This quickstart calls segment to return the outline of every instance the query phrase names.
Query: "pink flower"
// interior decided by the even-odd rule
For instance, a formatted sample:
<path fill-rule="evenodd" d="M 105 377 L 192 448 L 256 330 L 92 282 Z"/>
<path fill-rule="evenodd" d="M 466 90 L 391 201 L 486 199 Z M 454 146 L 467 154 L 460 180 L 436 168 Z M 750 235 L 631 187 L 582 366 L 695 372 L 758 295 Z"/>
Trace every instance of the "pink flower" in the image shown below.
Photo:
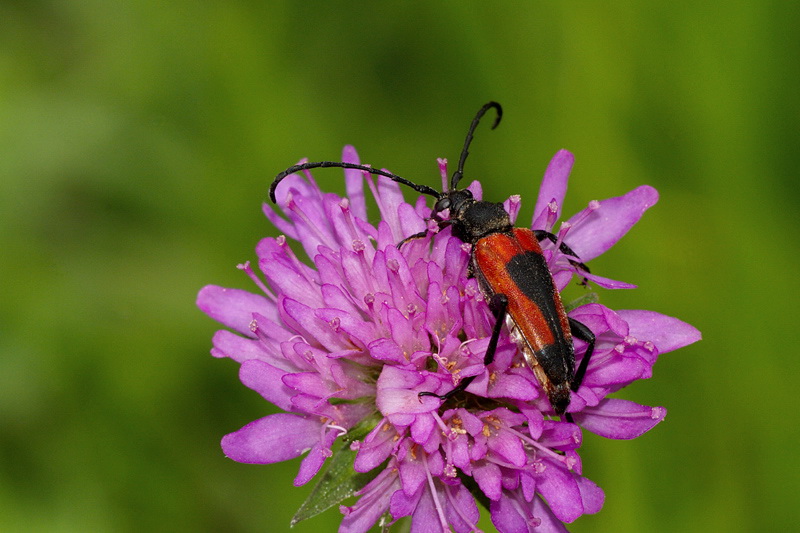
<path fill-rule="evenodd" d="M 568 407 L 575 424 L 555 419 L 547 397 L 506 330 L 501 334 L 494 361 L 486 368 L 482 363 L 495 320 L 475 279 L 468 276 L 469 247 L 446 230 L 396 246 L 402 239 L 426 230 L 431 211 L 422 198 L 407 204 L 397 183 L 353 169 L 345 169 L 347 198 L 321 191 L 308 171 L 288 177 L 277 189 L 278 203 L 286 218 L 264 204 L 265 215 L 285 236 L 263 239 L 255 248 L 264 282 L 248 263 L 240 267 L 253 279 L 259 294 L 209 285 L 199 292 L 198 307 L 230 329 L 217 332 L 211 354 L 239 361 L 241 381 L 286 412 L 261 418 L 222 439 L 223 450 L 232 460 L 249 463 L 272 463 L 305 455 L 294 484 L 303 485 L 335 454 L 353 454 L 349 490 L 342 490 L 342 498 L 356 494 L 355 504 L 340 507 L 344 515 L 340 532 L 364 532 L 377 522 L 412 516 L 412 531 L 477 531 L 478 503 L 488 508 L 499 531 L 565 531 L 563 523 L 600 510 L 604 497 L 602 490 L 583 475 L 578 451 L 583 428 L 608 438 L 631 439 L 649 430 L 665 417 L 665 409 L 607 397 L 638 379 L 649 378 L 657 356 L 699 340 L 699 332 L 687 323 L 650 311 L 614 311 L 594 302 L 576 307 L 568 314 L 590 328 L 596 337 L 595 351 L 581 385 Z M 657 200 L 656 190 L 644 185 L 623 196 L 593 203 L 555 230 L 574 156 L 563 149 L 551 161 L 541 186 L 531 228 L 551 231 L 585 262 L 605 252 L 622 237 Z M 542 248 L 559 291 L 568 285 L 577 270 L 559 248 L 545 240 Z M 445 393 L 469 376 L 474 376 L 466 390 L 445 402 L 419 392 Z M 381 214 L 377 226 L 368 223 L 364 178 Z M 631 288 L 629 284 L 582 272 L 577 274 L 605 288 Z M 287 243 L 290 238 L 302 246 L 311 263 L 301 261 Z M 518 212 L 520 198 L 512 197 L 504 206 L 513 217 Z M 342 161 L 359 163 L 355 150 L 346 146 Z M 576 357 L 579 362 L 587 346 L 575 340 Z M 478 200 L 482 194 L 477 181 L 469 187 Z"/>

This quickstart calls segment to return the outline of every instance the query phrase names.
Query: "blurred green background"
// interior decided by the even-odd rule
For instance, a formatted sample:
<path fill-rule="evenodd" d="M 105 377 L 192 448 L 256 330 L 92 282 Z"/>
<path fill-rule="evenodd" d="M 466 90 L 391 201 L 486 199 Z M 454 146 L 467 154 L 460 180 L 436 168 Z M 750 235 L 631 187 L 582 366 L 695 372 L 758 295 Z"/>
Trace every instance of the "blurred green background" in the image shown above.
<path fill-rule="evenodd" d="M 800 365 L 792 331 L 797 332 L 799 106 L 800 13 L 793 2 L 580 2 L 406 3 L 373 7 L 350 2 L 121 2 L 116 0 L 63 2 L 29 0 L 0 3 L 0 531 L 282 531 L 311 486 L 292 488 L 298 462 L 266 466 L 239 465 L 223 457 L 220 436 L 272 411 L 258 395 L 238 383 L 236 363 L 208 356 L 216 324 L 195 309 L 195 294 L 205 283 L 251 288 L 235 264 L 252 258 L 256 240 L 273 232 L 259 210 L 272 176 L 302 157 L 337 160 L 344 143 L 355 144 L 364 161 L 438 187 L 437 156 L 457 159 L 469 119 L 490 98 L 502 103 L 507 114 L 497 131 L 479 130 L 466 175 L 483 179 L 489 200 L 523 194 L 522 222 L 529 220 L 539 180 L 550 157 L 562 147 L 576 155 L 566 213 L 648 182 L 661 192 L 661 200 L 611 254 L 592 262 L 593 272 L 640 284 L 640 290 L 601 294 L 604 303 L 616 308 L 648 308 L 681 318 L 702 329 L 704 341 L 660 359 L 655 379 L 634 385 L 622 396 L 670 410 L 666 421 L 649 434 L 628 443 L 585 437 L 584 472 L 606 490 L 606 508 L 571 525 L 572 532 L 789 531 L 797 526 L 798 441 L 797 378 Z M 297 532 L 334 531 L 341 517 L 336 510 L 297 526 Z M 340 171 L 316 172 L 325 187 L 343 191 Z"/>

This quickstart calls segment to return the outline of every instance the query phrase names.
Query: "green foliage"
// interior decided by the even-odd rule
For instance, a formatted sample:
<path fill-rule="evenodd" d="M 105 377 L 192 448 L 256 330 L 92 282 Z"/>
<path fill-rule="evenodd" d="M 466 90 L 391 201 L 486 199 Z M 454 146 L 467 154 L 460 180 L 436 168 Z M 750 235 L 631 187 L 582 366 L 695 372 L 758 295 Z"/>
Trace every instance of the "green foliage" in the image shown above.
<path fill-rule="evenodd" d="M 348 446 L 344 446 L 334 453 L 325 472 L 321 475 L 313 490 L 292 519 L 291 523 L 292 527 L 303 520 L 312 518 L 352 496 L 365 486 L 381 472 L 385 469 L 385 463 L 367 473 L 358 473 L 353 470 L 353 465 L 357 452 Z"/>

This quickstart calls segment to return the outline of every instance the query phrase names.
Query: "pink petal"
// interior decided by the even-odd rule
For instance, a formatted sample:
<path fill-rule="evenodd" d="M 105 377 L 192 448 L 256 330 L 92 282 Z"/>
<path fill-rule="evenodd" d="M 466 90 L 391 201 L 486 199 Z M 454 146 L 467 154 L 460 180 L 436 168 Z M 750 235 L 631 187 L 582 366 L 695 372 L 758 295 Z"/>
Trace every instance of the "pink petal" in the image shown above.
<path fill-rule="evenodd" d="M 368 472 L 382 463 L 391 453 L 395 449 L 396 441 L 399 437 L 398 433 L 390 427 L 383 424 L 379 424 L 364 438 L 358 451 L 354 464 L 355 471 L 360 472 Z"/>
<path fill-rule="evenodd" d="M 513 532 L 528 533 L 536 530 L 532 530 L 526 518 L 520 514 L 518 507 L 512 499 L 508 497 L 503 497 L 491 502 L 490 509 L 492 522 L 499 532 Z"/>
<path fill-rule="evenodd" d="M 377 178 L 377 187 L 379 195 L 379 207 L 383 221 L 389 225 L 392 231 L 392 242 L 396 243 L 404 238 L 398 217 L 398 210 L 400 205 L 405 203 L 402 192 L 398 183 L 387 177 L 378 175 Z"/>
<path fill-rule="evenodd" d="M 577 476 L 576 479 L 580 491 L 584 509 L 584 513 L 591 514 L 599 512 L 602 508 L 605 496 L 603 490 L 588 478 Z"/>
<path fill-rule="evenodd" d="M 250 359 L 261 359 L 272 360 L 279 357 L 276 353 L 270 354 L 265 351 L 267 347 L 259 340 L 252 339 L 243 337 L 228 330 L 219 330 L 214 334 L 213 341 L 214 346 L 211 352 L 214 357 L 228 357 L 240 363 Z"/>
<path fill-rule="evenodd" d="M 222 440 L 221 445 L 226 456 L 240 463 L 267 464 L 283 461 L 297 457 L 314 446 L 320 440 L 320 421 L 289 414 L 274 414 L 252 422 L 236 432 L 226 435 Z"/>
<path fill-rule="evenodd" d="M 211 318 L 247 336 L 252 336 L 249 326 L 255 312 L 268 316 L 275 316 L 275 304 L 263 296 L 238 289 L 230 289 L 212 285 L 208 285 L 199 292 L 197 299 L 197 306 Z"/>
<path fill-rule="evenodd" d="M 332 352 L 351 349 L 333 329 L 330 325 L 316 317 L 315 309 L 293 299 L 281 296 L 280 301 L 280 309 L 283 321 L 293 329 L 299 333 L 311 344 L 317 342 L 322 347 Z"/>
<path fill-rule="evenodd" d="M 396 519 L 402 517 L 411 515 L 416 508 L 420 499 L 426 490 L 421 485 L 417 492 L 413 494 L 408 494 L 402 490 L 398 490 L 392 494 L 390 502 L 390 510 L 392 517 Z"/>
<path fill-rule="evenodd" d="M 496 379 L 488 385 L 488 397 L 495 398 L 511 398 L 523 401 L 530 401 L 534 400 L 539 396 L 538 389 L 527 379 L 524 376 L 508 373 L 497 374 Z"/>
<path fill-rule="evenodd" d="M 410 451 L 413 444 L 403 445 L 403 457 L 398 466 L 399 475 L 402 481 L 403 491 L 409 496 L 413 496 L 419 489 L 426 480 L 426 469 L 421 457 L 416 450 Z"/>
<path fill-rule="evenodd" d="M 467 187 L 473 195 L 476 200 L 482 200 L 482 186 L 480 182 L 474 179 Z"/>
<path fill-rule="evenodd" d="M 541 498 L 534 498 L 533 503 L 533 510 L 534 516 L 540 520 L 539 525 L 530 533 L 569 533 L 567 529 L 564 525 L 547 506 L 542 500 Z"/>
<path fill-rule="evenodd" d="M 589 273 L 581 272 L 580 275 L 586 278 L 590 281 L 606 289 L 634 289 L 638 287 L 636 285 L 621 281 L 619 281 Z"/>
<path fill-rule="evenodd" d="M 350 207 L 353 215 L 363 220 L 367 221 L 367 214 L 365 198 L 363 172 L 356 169 L 344 169 L 347 196 L 350 202 Z M 343 150 L 342 155 L 342 161 L 349 163 L 360 164 L 360 159 L 354 147 L 350 145 L 346 145 Z"/>
<path fill-rule="evenodd" d="M 283 378 L 283 383 L 288 387 L 293 390 L 311 397 L 320 398 L 329 392 L 327 382 L 319 372 L 300 372 L 299 373 L 285 374 Z"/>
<path fill-rule="evenodd" d="M 520 195 L 513 195 L 506 199 L 503 203 L 503 207 L 508 214 L 512 224 L 515 224 L 517 218 L 521 207 L 521 199 Z"/>
<path fill-rule="evenodd" d="M 600 201 L 598 207 L 587 214 L 585 210 L 572 217 L 569 222 L 573 224 L 566 241 L 584 263 L 600 255 L 609 249 L 631 229 L 649 207 L 653 206 L 658 201 L 658 193 L 654 188 L 645 185 L 637 188 L 622 196 Z"/>
<path fill-rule="evenodd" d="M 322 300 L 316 280 L 309 280 L 285 254 L 274 253 L 267 257 L 261 257 L 258 263 L 261 270 L 265 275 L 270 285 L 277 293 L 315 307 L 322 306 Z"/>
<path fill-rule="evenodd" d="M 404 355 L 402 348 L 394 341 L 388 338 L 380 338 L 371 342 L 367 347 L 369 352 L 370 356 L 378 361 L 382 361 L 390 363 L 404 364 L 408 362 Z"/>
<path fill-rule="evenodd" d="M 427 226 L 425 220 L 419 216 L 412 205 L 405 203 L 401 203 L 398 207 L 397 213 L 400 223 L 402 237 L 413 235 L 425 231 Z"/>
<path fill-rule="evenodd" d="M 457 532 L 471 532 L 476 530 L 475 525 L 480 518 L 480 514 L 474 498 L 467 488 L 459 484 L 448 491 L 448 504 L 445 509 L 446 513 L 447 522 L 452 525 Z"/>
<path fill-rule="evenodd" d="M 449 528 L 440 517 L 437 509 L 441 504 L 442 494 L 438 494 L 437 502 L 434 500 L 433 495 L 429 486 L 423 486 L 423 491 L 422 496 L 419 500 L 413 513 L 410 533 L 426 533 L 442 531 L 447 531 Z"/>
<path fill-rule="evenodd" d="M 423 445 L 430 439 L 432 432 L 436 431 L 438 427 L 435 422 L 434 418 L 431 416 L 417 416 L 410 427 L 410 434 L 413 441 L 422 445 Z"/>
<path fill-rule="evenodd" d="M 567 189 L 568 180 L 574 161 L 574 155 L 568 151 L 562 149 L 555 154 L 551 160 L 546 170 L 542 181 L 534 210 L 534 223 L 532 227 L 543 227 L 539 219 L 548 208 L 548 204 L 554 200 L 558 206 L 558 216 L 560 217 L 561 208 Z"/>
<path fill-rule="evenodd" d="M 297 475 L 293 482 L 294 486 L 301 486 L 308 482 L 317 474 L 327 458 L 332 457 L 331 447 L 336 439 L 340 434 L 337 430 L 329 430 L 325 435 L 325 437 L 314 445 L 306 457 L 301 461 L 301 465 Z"/>
<path fill-rule="evenodd" d="M 606 398 L 595 407 L 588 407 L 581 411 L 573 414 L 576 423 L 585 429 L 606 438 L 627 440 L 635 438 L 643 434 L 663 420 L 666 415 L 666 410 L 662 407 L 653 407 L 643 406 L 630 401 L 620 399 Z"/>
<path fill-rule="evenodd" d="M 278 214 L 272 206 L 266 202 L 262 204 L 262 211 L 269 221 L 284 235 L 294 240 L 298 240 L 298 233 L 293 223 L 286 220 Z"/>
<path fill-rule="evenodd" d="M 642 310 L 617 310 L 617 314 L 629 324 L 630 335 L 641 341 L 650 341 L 657 347 L 659 354 L 670 352 L 698 341 L 702 338 L 699 330 L 681 320 L 652 311 Z"/>
<path fill-rule="evenodd" d="M 424 391 L 436 392 L 441 382 L 440 378 L 427 372 L 422 373 L 415 369 L 404 370 L 396 366 L 383 366 L 383 368 L 377 382 L 377 391 L 376 406 L 384 416 L 403 415 L 414 415 L 428 413 L 437 409 L 442 402 L 436 398 L 426 397 L 420 398 L 418 394 Z"/>
<path fill-rule="evenodd" d="M 577 483 L 573 477 L 572 473 L 565 469 L 561 464 L 546 458 L 543 462 L 546 466 L 544 472 L 537 477 L 537 490 L 543 497 L 556 517 L 565 522 L 571 522 L 578 518 L 583 512 L 583 507 L 581 503 L 580 493 Z"/>
<path fill-rule="evenodd" d="M 292 410 L 291 397 L 295 393 L 283 384 L 282 379 L 287 373 L 265 362 L 254 359 L 242 362 L 239 375 L 240 379 L 244 385 L 257 392 L 268 401 L 286 411 Z"/>
<path fill-rule="evenodd" d="M 489 449 L 503 460 L 504 464 L 505 463 L 519 467 L 525 466 L 527 455 L 523 447 L 522 441 L 516 436 L 507 431 L 501 430 L 492 438 L 488 440 Z"/>
<path fill-rule="evenodd" d="M 340 506 L 340 510 L 344 516 L 339 528 L 339 533 L 366 533 L 379 518 L 388 508 L 391 495 L 398 490 L 399 480 L 395 469 L 390 466 L 379 473 L 377 477 L 356 493 L 360 498 L 352 507 Z"/>
<path fill-rule="evenodd" d="M 502 477 L 500 469 L 495 463 L 487 461 L 480 461 L 473 465 L 473 477 L 482 491 L 489 499 L 497 501 L 502 498 L 502 487 L 501 483 Z"/>

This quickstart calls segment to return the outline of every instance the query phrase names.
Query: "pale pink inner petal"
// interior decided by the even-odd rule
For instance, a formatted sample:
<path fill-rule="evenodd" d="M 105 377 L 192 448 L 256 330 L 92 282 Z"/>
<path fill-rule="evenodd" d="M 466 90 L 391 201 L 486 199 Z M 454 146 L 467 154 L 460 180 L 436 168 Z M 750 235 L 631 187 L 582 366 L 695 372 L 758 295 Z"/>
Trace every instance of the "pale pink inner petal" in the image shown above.
<path fill-rule="evenodd" d="M 563 205 L 563 201 L 566 194 L 569 175 L 574 163 L 574 158 L 573 154 L 566 150 L 561 149 L 555 154 L 548 165 L 541 183 L 539 192 L 534 210 L 533 220 L 536 221 L 539 216 L 546 210 L 549 203 L 554 200 L 559 206 Z M 558 215 L 560 216 L 560 206 Z M 531 227 L 539 227 L 535 225 Z"/>

